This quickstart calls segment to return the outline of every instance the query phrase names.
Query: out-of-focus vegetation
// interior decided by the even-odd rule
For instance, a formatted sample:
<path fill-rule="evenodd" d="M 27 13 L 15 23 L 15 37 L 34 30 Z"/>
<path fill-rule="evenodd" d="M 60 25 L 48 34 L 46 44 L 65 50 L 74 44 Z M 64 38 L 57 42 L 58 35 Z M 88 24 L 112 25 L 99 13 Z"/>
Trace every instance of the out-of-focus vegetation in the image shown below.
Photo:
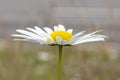
<path fill-rule="evenodd" d="M 56 80 L 57 66 L 57 57 L 58 53 L 57 51 L 58 47 L 56 46 L 41 46 L 34 44 L 30 44 L 18 43 L 14 42 L 16 43 L 9 45 L 12 47 L 7 46 L 1 47 L 0 52 L 0 80 Z M 120 54 L 119 50 L 113 51 L 114 50 L 107 46 L 109 45 L 99 43 L 93 44 L 88 44 L 88 43 L 83 45 L 83 44 L 80 46 L 74 46 L 64 47 L 63 58 L 63 80 L 119 80 L 120 78 Z M 86 46 L 87 44 L 87 48 Z"/>

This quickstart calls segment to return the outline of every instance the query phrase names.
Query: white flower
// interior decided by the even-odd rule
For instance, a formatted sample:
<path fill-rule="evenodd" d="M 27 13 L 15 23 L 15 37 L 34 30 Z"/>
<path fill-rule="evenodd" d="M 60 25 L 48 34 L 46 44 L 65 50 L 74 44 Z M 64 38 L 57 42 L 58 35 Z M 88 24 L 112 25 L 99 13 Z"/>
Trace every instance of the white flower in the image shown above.
<path fill-rule="evenodd" d="M 53 55 L 49 54 L 49 52 L 42 51 L 40 52 L 39 52 L 37 56 L 38 60 L 47 61 L 49 61 L 53 59 L 55 57 Z"/>
<path fill-rule="evenodd" d="M 99 41 L 103 41 L 106 39 L 104 38 L 108 38 L 104 35 L 99 34 L 95 34 L 99 32 L 103 30 L 99 30 L 88 34 L 83 34 L 86 32 L 84 31 L 80 32 L 73 35 L 73 33 L 72 35 L 73 29 L 67 29 L 67 31 L 63 25 L 57 25 L 59 26 L 54 26 L 54 30 L 50 29 L 49 27 L 45 27 L 43 31 L 41 28 L 40 28 L 36 26 L 33 28 L 26 28 L 26 30 L 19 29 L 17 30 L 16 31 L 21 34 L 13 34 L 12 36 L 16 37 L 18 38 L 13 40 L 17 40 L 24 41 L 36 42 L 41 44 L 56 45 L 75 45 L 88 42 Z"/>

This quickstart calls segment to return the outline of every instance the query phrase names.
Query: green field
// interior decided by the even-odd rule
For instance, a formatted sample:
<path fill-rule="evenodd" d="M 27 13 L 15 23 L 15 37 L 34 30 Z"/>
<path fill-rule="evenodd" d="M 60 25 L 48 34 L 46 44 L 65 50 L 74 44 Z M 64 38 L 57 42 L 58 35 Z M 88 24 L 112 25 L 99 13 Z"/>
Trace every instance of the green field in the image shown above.
<path fill-rule="evenodd" d="M 56 80 L 57 68 L 57 63 L 58 47 L 56 46 L 50 46 L 31 44 L 18 43 L 14 42 L 16 43 L 10 45 L 10 48 L 9 46 L 5 47 L 2 47 L 0 50 L 0 80 Z M 114 50 L 107 44 L 103 42 L 102 43 L 96 43 L 84 44 L 77 46 L 70 46 L 64 47 L 63 58 L 63 80 L 119 80 L 120 78 L 120 51 L 118 50 Z"/>

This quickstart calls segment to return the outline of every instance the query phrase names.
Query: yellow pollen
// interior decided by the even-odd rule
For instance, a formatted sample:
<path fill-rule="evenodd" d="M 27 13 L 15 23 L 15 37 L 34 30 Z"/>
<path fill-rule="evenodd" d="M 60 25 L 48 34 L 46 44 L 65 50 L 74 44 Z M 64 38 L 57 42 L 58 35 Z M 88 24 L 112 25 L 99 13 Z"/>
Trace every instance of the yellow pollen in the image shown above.
<path fill-rule="evenodd" d="M 56 41 L 56 37 L 58 36 L 59 37 L 63 40 L 67 40 L 67 41 L 71 39 L 73 36 L 72 34 L 66 31 L 57 31 L 53 32 L 49 35 L 54 39 L 52 40 Z"/>

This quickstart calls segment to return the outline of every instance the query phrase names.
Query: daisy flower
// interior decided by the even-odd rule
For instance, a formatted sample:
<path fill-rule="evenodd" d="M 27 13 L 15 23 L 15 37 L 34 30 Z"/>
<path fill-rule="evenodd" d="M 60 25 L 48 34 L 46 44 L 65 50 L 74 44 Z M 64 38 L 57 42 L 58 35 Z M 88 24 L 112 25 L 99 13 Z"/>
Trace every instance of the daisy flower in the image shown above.
<path fill-rule="evenodd" d="M 95 34 L 99 32 L 103 30 L 99 30 L 88 34 L 85 34 L 85 31 L 82 31 L 77 33 L 73 35 L 73 29 L 64 29 L 66 28 L 62 25 L 57 25 L 59 26 L 54 26 L 54 30 L 52 30 L 52 29 L 48 27 L 44 27 L 44 30 L 43 30 L 40 28 L 36 26 L 33 28 L 26 28 L 26 30 L 24 30 L 20 29 L 16 30 L 19 34 L 13 34 L 12 36 L 17 38 L 13 40 L 27 41 L 34 42 L 42 44 L 53 45 L 58 45 L 59 47 L 58 63 L 58 69 L 57 80 L 61 80 L 62 78 L 62 54 L 63 46 L 77 45 L 78 44 L 89 42 L 99 41 L 103 41 L 106 39 L 104 38 L 108 38 L 104 35 L 99 34 Z"/>
<path fill-rule="evenodd" d="M 17 38 L 13 40 L 17 40 L 24 41 L 36 42 L 41 44 L 56 45 L 65 45 L 63 46 L 71 45 L 75 45 L 88 42 L 99 41 L 104 41 L 106 37 L 105 35 L 97 34 L 95 34 L 99 32 L 103 30 L 99 30 L 88 34 L 85 34 L 85 31 L 82 31 L 73 35 L 73 29 L 64 29 L 66 28 L 62 25 L 57 25 L 59 26 L 54 26 L 54 30 L 52 30 L 52 29 L 48 27 L 44 27 L 44 30 L 43 30 L 40 28 L 36 26 L 33 28 L 26 28 L 26 30 L 19 29 L 15 31 L 19 33 L 20 34 L 13 34 L 12 36 L 16 37 Z"/>

